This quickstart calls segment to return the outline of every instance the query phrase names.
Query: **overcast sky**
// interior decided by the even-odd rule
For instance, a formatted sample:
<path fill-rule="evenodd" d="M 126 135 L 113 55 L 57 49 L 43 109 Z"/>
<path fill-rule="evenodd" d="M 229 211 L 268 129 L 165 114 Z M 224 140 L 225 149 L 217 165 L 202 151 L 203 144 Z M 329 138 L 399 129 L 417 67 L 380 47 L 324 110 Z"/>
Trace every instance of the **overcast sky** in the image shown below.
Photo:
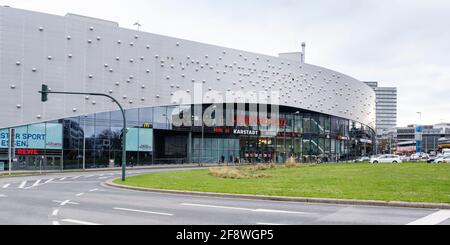
<path fill-rule="evenodd" d="M 395 86 L 399 88 L 399 126 L 410 124 L 419 123 L 418 111 L 423 113 L 422 124 L 435 124 L 444 121 L 450 123 L 450 1 L 446 0 L 225 0 L 38 0 L 0 0 L 1 5 L 61 15 L 70 12 L 119 22 L 122 27 L 133 28 L 133 23 L 139 21 L 144 31 L 276 56 L 280 52 L 299 51 L 301 41 L 307 42 L 307 63 L 323 66 L 349 75 L 363 81 L 380 81 L 382 86 Z"/>

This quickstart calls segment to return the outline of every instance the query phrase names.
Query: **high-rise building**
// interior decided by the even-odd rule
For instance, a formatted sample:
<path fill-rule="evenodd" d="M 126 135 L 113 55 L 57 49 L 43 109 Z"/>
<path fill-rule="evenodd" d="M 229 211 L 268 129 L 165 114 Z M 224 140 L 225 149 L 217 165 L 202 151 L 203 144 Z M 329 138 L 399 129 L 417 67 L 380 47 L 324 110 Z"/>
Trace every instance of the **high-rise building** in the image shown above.
<path fill-rule="evenodd" d="M 383 135 L 383 132 L 387 131 L 393 128 L 397 127 L 397 88 L 393 87 L 379 87 L 379 82 L 364 82 L 369 86 L 375 91 L 376 95 L 376 126 L 377 136 L 379 137 Z"/>

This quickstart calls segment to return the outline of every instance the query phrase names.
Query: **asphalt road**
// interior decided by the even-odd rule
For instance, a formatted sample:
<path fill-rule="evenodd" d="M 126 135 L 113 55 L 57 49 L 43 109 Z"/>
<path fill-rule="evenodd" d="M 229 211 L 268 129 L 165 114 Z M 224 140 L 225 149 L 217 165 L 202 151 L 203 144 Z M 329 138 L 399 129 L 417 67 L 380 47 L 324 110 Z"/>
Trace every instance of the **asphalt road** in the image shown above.
<path fill-rule="evenodd" d="M 333 205 L 229 199 L 142 192 L 125 190 L 106 187 L 102 184 L 108 179 L 120 177 L 120 172 L 92 172 L 86 173 L 51 174 L 42 176 L 7 178 L 0 178 L 0 225 L 406 225 L 410 224 L 441 225 L 450 225 L 450 210 L 439 210 Z M 134 174 L 146 172 L 169 171 L 175 170 L 138 170 L 128 172 Z"/>

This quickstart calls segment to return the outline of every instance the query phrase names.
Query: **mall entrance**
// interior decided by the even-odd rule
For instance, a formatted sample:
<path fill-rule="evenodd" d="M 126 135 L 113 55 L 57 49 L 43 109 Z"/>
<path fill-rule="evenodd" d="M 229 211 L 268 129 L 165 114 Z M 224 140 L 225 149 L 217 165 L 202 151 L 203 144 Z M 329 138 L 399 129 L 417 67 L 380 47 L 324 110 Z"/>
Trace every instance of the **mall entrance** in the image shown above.
<path fill-rule="evenodd" d="M 240 138 L 241 154 L 241 158 L 244 162 L 249 163 L 257 164 L 258 163 L 271 163 L 276 162 L 275 142 L 273 138 L 262 138 L 250 136 L 243 136 Z"/>

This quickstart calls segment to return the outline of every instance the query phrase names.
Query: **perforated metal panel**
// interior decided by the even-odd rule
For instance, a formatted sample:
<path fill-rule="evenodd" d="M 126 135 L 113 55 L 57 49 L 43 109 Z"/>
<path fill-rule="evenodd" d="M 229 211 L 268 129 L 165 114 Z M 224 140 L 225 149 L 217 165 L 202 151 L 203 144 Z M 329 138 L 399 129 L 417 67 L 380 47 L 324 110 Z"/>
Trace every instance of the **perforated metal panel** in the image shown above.
<path fill-rule="evenodd" d="M 112 22 L 86 18 L 74 15 L 57 16 L 9 8 L 0 7 L 0 99 L 1 111 L 0 128 L 35 123 L 100 112 L 118 110 L 108 99 L 73 96 L 50 95 L 48 103 L 42 104 L 38 92 L 43 82 L 55 91 L 96 92 L 108 93 L 121 101 L 126 109 L 135 108 L 173 105 L 172 95 L 178 91 L 193 94 L 195 84 L 199 83 L 203 85 L 203 95 L 213 90 L 221 92 L 280 91 L 279 104 L 323 113 L 354 120 L 374 128 L 375 124 L 375 92 L 365 84 L 344 74 L 320 67 L 290 60 L 215 46 L 121 28 Z M 223 97 L 224 102 L 232 102 Z"/>

